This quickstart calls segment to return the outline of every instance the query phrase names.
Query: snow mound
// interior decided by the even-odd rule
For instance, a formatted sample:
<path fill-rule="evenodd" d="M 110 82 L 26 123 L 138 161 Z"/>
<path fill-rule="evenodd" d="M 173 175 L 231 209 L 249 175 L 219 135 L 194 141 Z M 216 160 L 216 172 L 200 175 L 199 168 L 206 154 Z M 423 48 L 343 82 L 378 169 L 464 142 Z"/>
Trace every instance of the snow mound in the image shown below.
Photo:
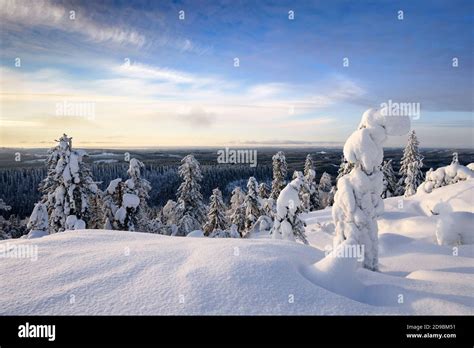
<path fill-rule="evenodd" d="M 363 288 L 363 286 L 359 279 L 357 279 L 356 274 L 358 267 L 358 262 L 356 258 L 352 257 L 350 258 L 336 256 L 339 254 L 343 255 L 344 248 L 351 246 L 345 242 L 337 246 L 337 248 L 320 261 L 310 267 L 307 268 L 307 275 L 310 280 L 330 291 L 355 299 L 359 298 Z"/>
<path fill-rule="evenodd" d="M 433 170 L 427 171 L 425 181 L 420 185 L 417 190 L 422 192 L 431 193 L 434 189 L 459 182 L 459 181 L 470 180 L 474 178 L 474 172 L 469 168 L 458 163 L 452 163 L 450 165 Z"/>
<path fill-rule="evenodd" d="M 457 245 L 474 244 L 474 214 L 469 212 L 451 212 L 453 213 L 443 214 L 439 217 L 436 230 L 436 237 L 439 245 L 449 245 L 453 246 Z"/>
<path fill-rule="evenodd" d="M 203 231 L 201 230 L 197 230 L 193 231 L 187 234 L 186 237 L 202 238 L 205 237 Z"/>
<path fill-rule="evenodd" d="M 24 238 L 28 239 L 32 239 L 44 237 L 50 234 L 49 233 L 49 232 L 41 230 L 31 230 Z"/>

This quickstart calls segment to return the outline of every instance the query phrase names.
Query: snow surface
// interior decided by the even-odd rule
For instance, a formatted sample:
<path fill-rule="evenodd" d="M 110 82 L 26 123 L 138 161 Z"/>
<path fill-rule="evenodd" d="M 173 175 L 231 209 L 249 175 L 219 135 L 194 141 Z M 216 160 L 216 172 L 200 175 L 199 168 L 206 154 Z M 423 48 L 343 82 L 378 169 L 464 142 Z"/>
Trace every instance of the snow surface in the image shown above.
<path fill-rule="evenodd" d="M 346 315 L 385 314 L 474 315 L 474 245 L 447 246 L 437 244 L 436 225 L 449 210 L 444 208 L 435 216 L 430 209 L 441 202 L 453 212 L 472 212 L 474 181 L 468 180 L 442 187 L 429 194 L 417 194 L 408 198 L 395 197 L 384 200 L 385 211 L 379 220 L 379 272 L 373 272 L 358 266 L 355 258 L 325 257 L 328 246 L 332 247 L 334 232 L 330 208 L 302 215 L 307 224 L 306 231 L 310 245 L 268 238 L 249 239 L 219 238 L 192 238 L 174 237 L 134 232 L 95 230 L 79 230 L 62 232 L 35 239 L 11 239 L 0 242 L 0 247 L 38 246 L 37 261 L 25 258 L 2 258 L 0 270 L 0 315 L 89 314 L 97 315 L 118 314 L 185 314 L 309 314 Z"/>

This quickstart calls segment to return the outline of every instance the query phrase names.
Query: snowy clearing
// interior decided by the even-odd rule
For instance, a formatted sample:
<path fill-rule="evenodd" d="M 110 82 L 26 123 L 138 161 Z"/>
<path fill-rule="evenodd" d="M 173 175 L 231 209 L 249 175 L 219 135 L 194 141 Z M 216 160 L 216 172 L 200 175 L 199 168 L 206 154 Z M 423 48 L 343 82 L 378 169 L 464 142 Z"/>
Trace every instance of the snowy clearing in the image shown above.
<path fill-rule="evenodd" d="M 294 242 L 260 237 L 254 239 L 173 237 L 144 233 L 100 230 L 80 230 L 63 232 L 34 239 L 8 239 L 0 242 L 2 254 L 23 247 L 37 248 L 37 259 L 8 257 L 1 259 L 0 278 L 0 313 L 4 315 L 88 314 L 97 315 L 120 314 L 182 314 L 186 315 L 237 314 L 289 314 L 342 315 L 393 314 L 474 315 L 474 245 L 438 245 L 436 230 L 438 222 L 446 214 L 463 211 L 472 213 L 474 180 L 468 180 L 433 190 L 430 194 L 419 193 L 409 198 L 395 197 L 384 200 L 385 212 L 379 220 L 379 256 L 380 272 L 372 272 L 359 267 L 356 271 L 353 259 L 324 258 L 328 246 L 332 246 L 334 234 L 330 208 L 304 215 L 309 246 Z M 472 236 L 472 225 L 456 226 Z M 441 203 L 443 209 L 435 215 L 430 212 Z"/>

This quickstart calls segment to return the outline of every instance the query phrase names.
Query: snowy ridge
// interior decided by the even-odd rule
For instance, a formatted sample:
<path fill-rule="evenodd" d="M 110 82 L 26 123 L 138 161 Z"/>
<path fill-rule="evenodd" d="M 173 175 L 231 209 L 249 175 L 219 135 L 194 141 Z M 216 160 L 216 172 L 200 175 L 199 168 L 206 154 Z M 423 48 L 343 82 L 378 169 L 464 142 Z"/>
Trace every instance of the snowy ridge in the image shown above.
<path fill-rule="evenodd" d="M 11 239 L 0 242 L 0 247 L 9 249 L 22 245 L 38 246 L 38 257 L 36 261 L 25 258 L 3 258 L 0 278 L 8 280 L 0 283 L 0 315 L 41 314 L 185 314 L 327 314 L 331 315 L 396 314 L 463 314 L 474 315 L 474 249 L 472 245 L 458 245 L 458 255 L 453 256 L 453 246 L 437 244 L 435 232 L 437 222 L 447 211 L 432 215 L 429 209 L 441 200 L 455 211 L 471 212 L 472 206 L 473 179 L 437 189 L 430 194 L 420 194 L 404 199 L 403 207 L 399 208 L 399 196 L 384 200 L 385 212 L 379 220 L 380 272 L 373 272 L 359 267 L 356 271 L 354 259 L 324 257 L 327 246 L 332 244 L 334 233 L 330 208 L 304 215 L 309 246 L 289 241 L 266 238 L 252 239 L 216 238 L 185 238 L 133 232 L 98 230 L 84 230 L 68 231 L 34 239 Z M 15 269 L 15 277 L 11 276 L 11 269 Z"/>

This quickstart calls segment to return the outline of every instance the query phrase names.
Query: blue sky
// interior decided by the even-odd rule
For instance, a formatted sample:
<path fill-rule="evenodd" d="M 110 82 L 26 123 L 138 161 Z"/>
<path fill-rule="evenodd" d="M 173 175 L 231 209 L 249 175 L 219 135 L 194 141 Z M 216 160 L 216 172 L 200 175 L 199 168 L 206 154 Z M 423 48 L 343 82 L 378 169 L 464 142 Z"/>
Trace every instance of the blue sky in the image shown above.
<path fill-rule="evenodd" d="M 421 116 L 412 122 L 423 147 L 474 147 L 473 106 L 473 1 L 198 1 L 16 1 L 0 0 L 0 29 L 1 115 L 0 146 L 44 146 L 65 131 L 74 136 L 78 145 L 90 147 L 174 146 L 217 146 L 301 144 L 310 145 L 341 144 L 356 127 L 363 111 L 389 101 L 420 104 Z M 94 104 L 94 117 L 74 117 L 57 115 L 57 103 Z M 388 146 L 404 145 L 406 137 L 389 139 Z M 454 56 L 459 60 L 459 67 L 451 66 Z M 349 66 L 343 67 L 343 58 L 349 58 Z M 294 20 L 288 18 L 288 11 L 294 11 Z M 75 11 L 75 20 L 69 19 L 70 11 Z M 181 9 L 185 15 L 185 20 L 178 19 Z M 15 66 L 16 58 L 21 58 L 21 66 Z M 234 58 L 239 58 L 239 67 L 234 66 Z M 404 20 L 398 18 L 401 9 Z"/>

